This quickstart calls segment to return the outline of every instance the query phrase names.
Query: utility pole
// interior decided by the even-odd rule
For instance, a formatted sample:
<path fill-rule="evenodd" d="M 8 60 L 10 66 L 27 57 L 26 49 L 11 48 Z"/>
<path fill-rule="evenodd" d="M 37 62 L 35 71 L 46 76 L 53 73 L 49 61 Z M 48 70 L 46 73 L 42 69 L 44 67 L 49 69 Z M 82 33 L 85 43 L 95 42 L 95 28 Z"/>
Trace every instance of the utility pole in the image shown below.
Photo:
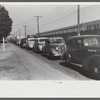
<path fill-rule="evenodd" d="M 24 25 L 25 31 L 25 39 L 26 37 L 26 27 L 28 26 Z"/>
<path fill-rule="evenodd" d="M 39 37 L 39 18 L 43 16 L 35 16 L 33 17 L 37 17 L 37 25 L 38 35 Z"/>
<path fill-rule="evenodd" d="M 20 42 L 20 28 L 19 30 L 19 44 Z"/>
<path fill-rule="evenodd" d="M 80 36 L 80 6 L 78 5 L 77 15 L 77 19 L 78 29 L 78 36 Z"/>

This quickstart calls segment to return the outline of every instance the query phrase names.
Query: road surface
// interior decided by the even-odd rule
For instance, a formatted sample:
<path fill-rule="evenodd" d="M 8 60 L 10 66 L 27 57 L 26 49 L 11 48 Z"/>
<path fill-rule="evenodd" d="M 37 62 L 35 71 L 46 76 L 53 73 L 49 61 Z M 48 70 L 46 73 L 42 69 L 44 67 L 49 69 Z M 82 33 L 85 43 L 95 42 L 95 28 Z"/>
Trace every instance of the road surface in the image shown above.
<path fill-rule="evenodd" d="M 3 80 L 91 80 L 91 79 L 87 77 L 81 69 L 75 66 L 68 67 L 60 60 L 59 59 L 51 60 L 46 56 L 45 57 L 41 54 L 39 54 L 30 50 L 23 49 L 17 46 L 12 44 L 8 44 L 8 45 L 6 49 L 6 54 L 5 53 L 1 55 L 7 55 L 8 56 L 3 59 L 0 59 L 0 79 Z"/>

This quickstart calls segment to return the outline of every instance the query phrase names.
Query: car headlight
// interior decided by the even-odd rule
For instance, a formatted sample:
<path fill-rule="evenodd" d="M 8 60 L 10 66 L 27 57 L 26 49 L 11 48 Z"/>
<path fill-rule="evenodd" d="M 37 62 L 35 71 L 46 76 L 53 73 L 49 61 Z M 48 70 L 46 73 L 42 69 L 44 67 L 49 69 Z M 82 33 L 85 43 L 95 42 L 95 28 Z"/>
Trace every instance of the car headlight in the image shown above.
<path fill-rule="evenodd" d="M 56 50 L 59 50 L 59 47 L 56 47 Z"/>
<path fill-rule="evenodd" d="M 52 49 L 52 53 L 55 54 L 56 53 L 55 49 Z"/>
<path fill-rule="evenodd" d="M 39 45 L 40 48 L 42 48 L 42 45 Z"/>

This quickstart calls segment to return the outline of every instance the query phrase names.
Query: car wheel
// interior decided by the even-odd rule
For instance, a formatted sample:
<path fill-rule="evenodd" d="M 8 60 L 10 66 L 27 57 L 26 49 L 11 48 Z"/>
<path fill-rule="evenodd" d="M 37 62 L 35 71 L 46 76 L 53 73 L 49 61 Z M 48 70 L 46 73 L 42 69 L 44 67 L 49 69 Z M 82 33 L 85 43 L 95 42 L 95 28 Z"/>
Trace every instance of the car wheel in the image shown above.
<path fill-rule="evenodd" d="M 92 77 L 96 79 L 100 79 L 100 63 L 96 61 L 91 61 L 89 65 L 89 70 Z"/>
<path fill-rule="evenodd" d="M 52 61 L 54 58 L 54 57 L 52 53 L 50 51 L 49 55 L 49 57 Z"/>
<path fill-rule="evenodd" d="M 33 50 L 35 53 L 35 47 L 33 45 Z"/>
<path fill-rule="evenodd" d="M 39 48 L 37 48 L 37 53 L 40 53 Z"/>
<path fill-rule="evenodd" d="M 42 49 L 43 55 L 45 55 L 46 51 L 45 53 L 45 48 Z"/>
<path fill-rule="evenodd" d="M 70 55 L 69 51 L 65 57 L 65 62 L 67 65 L 70 64 L 71 60 L 71 53 Z"/>
<path fill-rule="evenodd" d="M 22 43 L 22 49 L 24 47 L 24 43 Z"/>

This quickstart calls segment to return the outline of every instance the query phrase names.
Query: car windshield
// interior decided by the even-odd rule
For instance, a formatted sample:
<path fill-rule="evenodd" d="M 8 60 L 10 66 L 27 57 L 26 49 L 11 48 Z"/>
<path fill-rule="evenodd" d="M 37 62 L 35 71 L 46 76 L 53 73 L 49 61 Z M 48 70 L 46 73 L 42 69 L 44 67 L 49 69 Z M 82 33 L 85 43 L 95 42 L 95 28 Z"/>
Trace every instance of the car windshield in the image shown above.
<path fill-rule="evenodd" d="M 97 37 L 93 38 L 88 38 L 84 39 L 84 46 L 89 47 L 100 47 L 100 38 L 95 38 Z"/>
<path fill-rule="evenodd" d="M 45 39 L 40 39 L 39 42 L 45 42 L 47 40 Z"/>
<path fill-rule="evenodd" d="M 27 40 L 30 41 L 34 41 L 34 39 L 29 39 L 31 40 Z"/>
<path fill-rule="evenodd" d="M 53 39 L 52 38 L 51 43 L 63 43 L 65 41 L 62 39 Z"/>

